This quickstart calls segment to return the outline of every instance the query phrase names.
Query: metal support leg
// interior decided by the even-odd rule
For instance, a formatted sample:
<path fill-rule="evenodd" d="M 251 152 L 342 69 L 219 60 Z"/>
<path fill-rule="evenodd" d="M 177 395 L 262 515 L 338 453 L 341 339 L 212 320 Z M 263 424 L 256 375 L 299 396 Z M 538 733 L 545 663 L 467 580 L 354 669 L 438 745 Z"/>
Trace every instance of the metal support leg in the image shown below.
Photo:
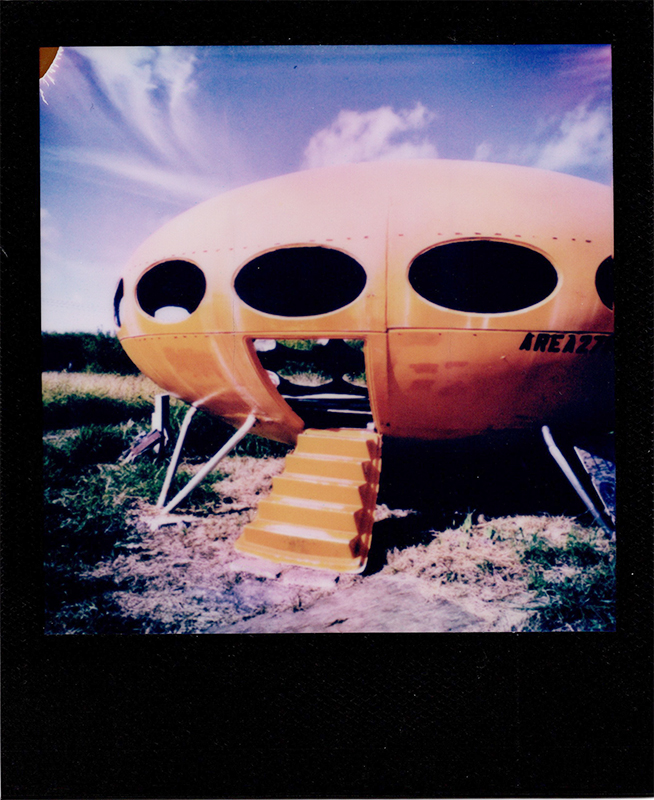
<path fill-rule="evenodd" d="M 160 460 L 163 456 L 169 439 L 170 425 L 170 395 L 166 394 L 156 394 L 154 400 L 155 407 L 151 422 L 151 427 L 152 431 L 159 431 L 162 436 L 161 441 L 152 448 Z"/>
<path fill-rule="evenodd" d="M 595 520 L 609 536 L 613 536 L 613 531 L 609 527 L 602 519 L 600 513 L 595 506 L 569 465 L 563 454 L 554 441 L 548 426 L 543 426 L 541 430 L 545 441 L 551 454 L 572 485 L 575 490 L 593 516 Z"/>
<path fill-rule="evenodd" d="M 165 502 L 169 489 L 177 469 L 178 464 L 183 445 L 191 420 L 197 409 L 195 406 L 191 406 L 187 412 L 184 419 L 178 435 L 176 445 L 168 468 L 163 486 L 157 503 L 157 507 L 161 508 Z"/>
<path fill-rule="evenodd" d="M 247 418 L 242 426 L 229 440 L 189 482 L 163 509 L 163 513 L 168 513 L 186 497 L 215 467 L 244 437 L 254 425 L 257 420 L 253 412 Z"/>

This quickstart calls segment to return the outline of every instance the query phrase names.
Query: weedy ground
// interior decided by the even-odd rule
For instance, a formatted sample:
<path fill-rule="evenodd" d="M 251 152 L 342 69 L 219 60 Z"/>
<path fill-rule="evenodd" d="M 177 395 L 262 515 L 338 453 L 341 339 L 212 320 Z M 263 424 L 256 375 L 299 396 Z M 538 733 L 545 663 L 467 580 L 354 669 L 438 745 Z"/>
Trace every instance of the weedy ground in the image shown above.
<path fill-rule="evenodd" d="M 152 396 L 160 390 L 147 378 L 105 375 L 46 373 L 44 377 L 44 472 L 46 631 L 53 634 L 138 633 L 429 631 L 603 631 L 615 629 L 615 546 L 601 531 L 567 516 L 530 515 L 486 517 L 471 511 L 458 515 L 458 525 L 438 526 L 423 509 L 377 507 L 379 535 L 374 536 L 369 570 L 361 575 L 338 575 L 241 557 L 232 549 L 243 525 L 254 517 L 259 500 L 270 491 L 273 476 L 283 470 L 285 447 L 250 436 L 170 515 L 163 517 L 155 506 L 166 468 L 151 455 L 129 464 L 122 458 L 134 441 L 149 429 Z M 232 432 L 226 425 L 196 414 L 172 496 Z M 183 404 L 172 402 L 172 421 L 177 427 L 184 412 Z"/>
<path fill-rule="evenodd" d="M 615 580 L 615 546 L 599 528 L 580 525 L 570 517 L 521 516 L 479 520 L 475 525 L 470 514 L 460 528 L 435 532 L 432 543 L 390 552 L 385 570 L 419 576 L 443 596 L 453 600 L 464 600 L 467 607 L 483 618 L 489 605 L 511 598 L 522 598 L 522 608 L 529 612 L 518 626 L 520 630 L 545 631 L 577 631 L 612 630 L 614 626 Z"/>

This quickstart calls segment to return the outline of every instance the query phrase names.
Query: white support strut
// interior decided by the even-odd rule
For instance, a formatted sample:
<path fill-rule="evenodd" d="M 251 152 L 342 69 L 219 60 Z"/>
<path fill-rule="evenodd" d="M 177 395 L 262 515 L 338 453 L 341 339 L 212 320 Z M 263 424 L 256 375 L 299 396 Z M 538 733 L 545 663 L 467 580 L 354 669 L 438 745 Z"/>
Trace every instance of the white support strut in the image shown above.
<path fill-rule="evenodd" d="M 159 508 L 163 507 L 172 481 L 176 472 L 183 444 L 192 418 L 198 408 L 191 405 L 185 416 L 177 438 L 176 445 L 168 468 L 163 486 L 158 499 L 157 506 Z"/>
<path fill-rule="evenodd" d="M 257 418 L 252 411 L 243 424 L 228 441 L 169 503 L 163 509 L 163 513 L 168 513 L 186 497 L 216 466 L 247 434 L 255 424 Z"/>
<path fill-rule="evenodd" d="M 563 454 L 556 444 L 552 436 L 548 426 L 543 426 L 541 430 L 545 441 L 552 456 L 566 476 L 579 496 L 582 500 L 597 522 L 608 535 L 612 537 L 613 533 L 603 520 L 598 510 L 584 489 L 565 458 Z"/>

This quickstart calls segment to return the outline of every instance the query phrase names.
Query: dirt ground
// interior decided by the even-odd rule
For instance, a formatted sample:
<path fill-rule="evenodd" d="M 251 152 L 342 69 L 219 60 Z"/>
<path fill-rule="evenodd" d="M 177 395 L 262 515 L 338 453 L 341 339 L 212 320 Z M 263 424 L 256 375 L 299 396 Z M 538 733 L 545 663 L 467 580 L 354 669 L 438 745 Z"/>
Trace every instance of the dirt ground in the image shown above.
<path fill-rule="evenodd" d="M 213 513 L 201 516 L 181 512 L 163 516 L 150 506 L 142 505 L 134 515 L 135 533 L 112 560 L 98 564 L 87 577 L 112 579 L 120 587 L 112 596 L 126 617 L 146 621 L 145 632 L 204 633 L 473 632 L 520 630 L 528 618 L 533 597 L 527 590 L 526 574 L 518 556 L 512 531 L 519 537 L 533 530 L 545 531 L 552 541 L 565 534 L 572 521 L 563 517 L 518 516 L 503 520 L 468 517 L 467 526 L 435 531 L 411 509 L 395 509 L 379 504 L 369 567 L 362 575 L 349 575 L 280 564 L 239 554 L 232 547 L 243 525 L 254 517 L 257 503 L 270 492 L 273 475 L 282 472 L 284 460 L 234 456 L 220 464 L 225 477 L 218 486 L 223 502 Z"/>

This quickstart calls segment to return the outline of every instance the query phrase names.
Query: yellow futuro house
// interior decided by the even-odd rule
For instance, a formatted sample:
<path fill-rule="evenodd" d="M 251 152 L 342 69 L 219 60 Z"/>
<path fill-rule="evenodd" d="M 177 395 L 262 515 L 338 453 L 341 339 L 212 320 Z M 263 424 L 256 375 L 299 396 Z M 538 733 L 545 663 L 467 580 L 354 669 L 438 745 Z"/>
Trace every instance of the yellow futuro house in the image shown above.
<path fill-rule="evenodd" d="M 120 281 L 114 302 L 118 335 L 131 359 L 163 389 L 238 426 L 254 414 L 254 433 L 298 447 L 292 457 L 300 461 L 307 447 L 326 464 L 338 458 L 339 435 L 357 454 L 365 442 L 378 474 L 379 436 L 432 440 L 474 436 L 498 430 L 531 428 L 545 424 L 609 425 L 612 413 L 613 249 L 611 188 L 578 178 L 524 167 L 443 160 L 416 160 L 336 166 L 287 175 L 240 188 L 198 205 L 163 226 L 135 252 Z M 277 340 L 362 340 L 372 425 L 355 431 L 307 434 L 300 406 L 279 392 L 279 378 L 263 366 L 261 354 Z M 313 502 L 306 484 L 267 527 L 279 528 L 248 545 L 248 528 L 238 547 L 266 557 L 340 569 L 362 569 L 369 542 L 368 524 L 362 544 L 359 514 L 349 561 L 341 563 L 332 545 L 316 534 L 306 554 L 291 535 L 282 541 L 290 507 Z M 330 493 L 319 489 L 324 515 L 338 495 L 337 487 Z M 362 515 L 369 514 L 374 481 L 367 479 Z M 327 480 L 346 480 L 336 468 L 334 476 L 316 475 L 313 489 Z"/>

